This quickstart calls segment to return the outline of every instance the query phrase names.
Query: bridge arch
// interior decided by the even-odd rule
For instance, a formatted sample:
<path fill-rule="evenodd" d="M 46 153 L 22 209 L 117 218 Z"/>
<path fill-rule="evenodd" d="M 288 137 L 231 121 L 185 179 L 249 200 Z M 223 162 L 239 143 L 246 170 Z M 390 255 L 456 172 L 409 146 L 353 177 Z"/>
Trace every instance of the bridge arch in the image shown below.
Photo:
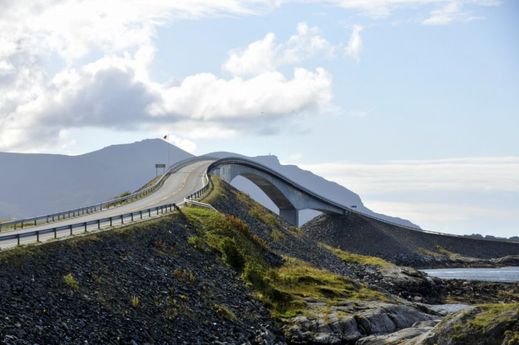
<path fill-rule="evenodd" d="M 289 179 L 275 171 L 265 166 L 250 160 L 241 158 L 225 158 L 214 162 L 208 167 L 208 173 L 219 177 L 230 184 L 235 177 L 240 176 L 245 177 L 261 189 L 274 203 L 279 208 L 280 216 L 293 225 L 298 225 L 299 221 L 299 210 L 308 209 L 314 209 L 325 213 L 342 214 L 348 213 L 345 207 L 320 196 L 293 182 Z"/>

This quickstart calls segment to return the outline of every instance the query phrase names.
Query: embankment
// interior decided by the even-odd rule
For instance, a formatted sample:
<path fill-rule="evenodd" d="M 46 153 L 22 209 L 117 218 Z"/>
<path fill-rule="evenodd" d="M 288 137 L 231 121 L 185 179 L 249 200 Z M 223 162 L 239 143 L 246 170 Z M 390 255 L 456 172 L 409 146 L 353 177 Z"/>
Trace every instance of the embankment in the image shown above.
<path fill-rule="evenodd" d="M 356 214 L 349 214 L 344 216 L 324 215 L 317 217 L 303 226 L 305 233 L 311 238 L 342 249 L 366 255 L 381 257 L 396 264 L 417 267 L 475 266 L 505 265 L 514 262 L 514 257 L 500 261 L 491 259 L 519 255 L 519 243 L 475 239 L 435 234 L 412 230 L 388 224 Z"/>

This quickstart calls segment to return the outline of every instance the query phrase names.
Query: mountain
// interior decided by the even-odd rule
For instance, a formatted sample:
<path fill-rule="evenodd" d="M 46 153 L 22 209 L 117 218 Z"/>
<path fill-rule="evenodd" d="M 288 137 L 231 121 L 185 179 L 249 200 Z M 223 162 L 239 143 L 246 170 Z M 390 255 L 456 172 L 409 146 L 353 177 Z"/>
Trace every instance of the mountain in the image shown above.
<path fill-rule="evenodd" d="M 133 143 L 109 146 L 97 151 L 76 156 L 40 154 L 0 153 L 0 218 L 13 217 L 22 218 L 84 206 L 110 199 L 123 192 L 135 190 L 155 176 L 155 163 L 173 164 L 192 155 L 160 139 L 149 139 Z M 217 158 L 237 156 L 248 158 L 265 165 L 323 196 L 346 206 L 356 205 L 356 209 L 364 213 L 408 226 L 417 226 L 406 220 L 378 214 L 365 207 L 358 195 L 344 187 L 293 165 L 282 165 L 276 156 L 266 156 L 248 157 L 229 152 L 215 152 L 205 155 Z M 242 177 L 237 177 L 231 184 L 247 193 L 269 209 L 277 212 L 277 208 L 273 203 L 256 185 Z M 301 224 L 317 216 L 319 212 L 311 210 L 304 210 L 299 213 Z"/>
<path fill-rule="evenodd" d="M 149 139 L 133 143 L 109 146 L 100 150 L 76 156 L 45 154 L 0 153 L 0 218 L 9 217 L 27 217 L 84 206 L 109 199 L 123 192 L 137 189 L 155 176 L 155 163 L 163 163 L 170 164 L 192 156 L 192 155 L 160 139 Z"/>
<path fill-rule="evenodd" d="M 273 155 L 263 156 L 249 157 L 229 152 L 214 152 L 207 155 L 218 158 L 233 157 L 247 158 L 264 165 L 288 177 L 299 184 L 331 200 L 346 206 L 356 205 L 355 209 L 365 214 L 403 225 L 419 228 L 420 227 L 405 219 L 385 215 L 374 212 L 363 205 L 361 198 L 354 192 L 334 182 L 325 179 L 308 171 L 302 169 L 295 165 L 282 165 L 277 157 Z M 274 203 L 266 196 L 261 189 L 245 178 L 238 177 L 232 181 L 232 185 L 250 195 L 256 200 L 273 211 L 277 212 L 278 210 Z M 320 212 L 312 210 L 304 210 L 300 212 L 300 225 L 320 214 Z"/>

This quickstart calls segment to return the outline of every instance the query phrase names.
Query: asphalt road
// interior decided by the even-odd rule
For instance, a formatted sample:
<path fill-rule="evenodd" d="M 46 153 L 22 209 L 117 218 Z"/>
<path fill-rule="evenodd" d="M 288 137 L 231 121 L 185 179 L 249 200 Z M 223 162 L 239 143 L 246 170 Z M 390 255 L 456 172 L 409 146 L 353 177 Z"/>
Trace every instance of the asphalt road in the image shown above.
<path fill-rule="evenodd" d="M 24 229 L 17 230 L 4 233 L 9 235 L 33 232 L 33 231 L 47 229 L 96 220 L 102 218 L 106 218 L 150 208 L 164 204 L 175 203 L 181 203 L 185 197 L 200 189 L 204 184 L 203 178 L 208 166 L 215 160 L 204 160 L 195 162 L 182 168 L 166 179 L 162 187 L 153 193 L 143 198 L 133 202 L 109 209 L 68 219 L 57 221 L 51 223 L 34 226 Z M 0 242 L 0 249 L 16 245 L 16 240 Z M 35 242 L 35 238 L 28 237 L 22 240 L 22 244 Z M 58 237 L 68 236 L 71 233 L 67 230 L 62 230 Z M 49 234 L 39 238 L 42 241 L 52 238 L 54 234 Z M 82 232 L 84 230 L 76 230 L 74 233 Z M 92 229 L 97 227 L 92 224 Z"/>

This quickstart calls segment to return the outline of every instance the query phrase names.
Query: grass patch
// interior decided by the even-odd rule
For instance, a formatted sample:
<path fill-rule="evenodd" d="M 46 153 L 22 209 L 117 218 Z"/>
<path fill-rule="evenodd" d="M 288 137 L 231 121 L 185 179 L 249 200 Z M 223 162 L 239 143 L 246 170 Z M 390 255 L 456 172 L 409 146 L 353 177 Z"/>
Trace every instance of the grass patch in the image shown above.
<path fill-rule="evenodd" d="M 64 276 L 63 277 L 63 281 L 67 286 L 76 291 L 79 290 L 79 284 L 75 277 L 71 274 L 73 273 L 69 273 Z"/>
<path fill-rule="evenodd" d="M 496 324 L 501 322 L 505 323 L 518 322 L 517 315 L 519 315 L 519 303 L 515 303 L 511 304 L 489 304 L 479 305 L 482 311 L 476 315 L 473 319 L 469 321 L 469 326 L 475 328 L 484 329 L 492 326 Z"/>
<path fill-rule="evenodd" d="M 139 308 L 141 304 L 140 298 L 139 297 L 134 295 L 130 299 L 130 303 L 133 308 Z"/>
<path fill-rule="evenodd" d="M 213 310 L 219 315 L 227 319 L 232 321 L 236 321 L 238 319 L 237 318 L 234 312 L 228 307 L 222 304 L 214 304 L 213 306 Z"/>
<path fill-rule="evenodd" d="M 486 343 L 492 338 L 492 343 L 510 345 L 518 344 L 519 338 L 519 303 L 513 303 L 511 304 L 488 304 L 478 305 L 475 310 L 467 312 L 457 321 L 449 326 L 447 326 L 455 315 L 448 316 L 437 326 L 445 328 L 446 335 L 455 340 L 457 344 L 467 344 Z"/>
<path fill-rule="evenodd" d="M 227 238 L 225 238 L 220 241 L 220 250 L 222 254 L 222 257 L 225 263 L 232 267 L 237 271 L 242 272 L 244 268 L 245 264 L 245 258 L 238 249 L 234 240 Z"/>
<path fill-rule="evenodd" d="M 321 243 L 321 246 L 325 248 L 342 260 L 347 263 L 355 263 L 359 264 L 375 266 L 383 268 L 390 268 L 396 266 L 391 263 L 381 258 L 370 256 L 363 255 L 349 252 Z"/>
<path fill-rule="evenodd" d="M 430 250 L 422 247 L 418 247 L 417 250 L 420 253 L 424 255 L 434 257 L 436 258 L 444 256 L 444 254 L 441 254 Z"/>
<path fill-rule="evenodd" d="M 436 249 L 438 252 L 439 253 L 444 255 L 448 257 L 449 259 L 454 260 L 459 260 L 463 258 L 463 256 L 457 253 L 452 252 L 443 247 L 437 244 Z"/>
<path fill-rule="evenodd" d="M 209 209 L 197 208 L 185 208 L 184 213 L 194 228 L 198 233 L 198 237 L 205 242 L 206 246 L 217 252 L 228 265 L 241 273 L 241 277 L 254 292 L 256 297 L 268 307 L 274 317 L 291 317 L 299 314 L 308 313 L 308 300 L 320 302 L 331 305 L 341 302 L 360 300 L 387 300 L 386 296 L 378 292 L 367 288 L 343 276 L 332 273 L 326 270 L 317 268 L 306 262 L 289 257 L 285 257 L 281 260 L 271 258 L 276 255 L 270 251 L 267 244 L 256 235 L 252 233 L 247 224 L 235 216 L 227 216 Z M 276 215 L 268 211 L 242 193 L 237 193 L 239 199 L 249 207 L 249 214 L 270 226 L 273 236 L 282 239 L 281 224 Z M 225 187 L 219 179 L 213 179 L 215 188 L 212 193 L 203 201 L 216 200 L 215 194 L 220 190 L 223 198 L 226 192 Z M 364 262 L 369 258 L 371 264 L 375 263 L 385 266 L 390 264 L 380 259 L 355 255 L 355 259 L 363 258 Z"/>
<path fill-rule="evenodd" d="M 187 242 L 196 249 L 202 251 L 204 251 L 205 247 L 205 242 L 198 236 L 190 236 L 187 238 Z"/>
<path fill-rule="evenodd" d="M 196 280 L 195 276 L 192 271 L 185 269 L 177 268 L 171 273 L 174 278 L 180 281 L 187 283 L 193 284 Z"/>
<path fill-rule="evenodd" d="M 222 181 L 218 178 L 211 175 L 209 175 L 209 182 L 211 185 L 211 189 L 209 193 L 200 200 L 202 202 L 211 204 L 217 199 L 224 195 L 224 188 L 222 185 Z"/>
<path fill-rule="evenodd" d="M 250 216 L 257 219 L 271 227 L 272 231 L 279 231 L 282 227 L 278 215 L 265 208 L 261 205 L 251 200 L 249 211 Z"/>
<path fill-rule="evenodd" d="M 274 241 L 282 241 L 285 237 L 284 233 L 277 229 L 273 229 L 271 233 L 271 236 Z"/>

